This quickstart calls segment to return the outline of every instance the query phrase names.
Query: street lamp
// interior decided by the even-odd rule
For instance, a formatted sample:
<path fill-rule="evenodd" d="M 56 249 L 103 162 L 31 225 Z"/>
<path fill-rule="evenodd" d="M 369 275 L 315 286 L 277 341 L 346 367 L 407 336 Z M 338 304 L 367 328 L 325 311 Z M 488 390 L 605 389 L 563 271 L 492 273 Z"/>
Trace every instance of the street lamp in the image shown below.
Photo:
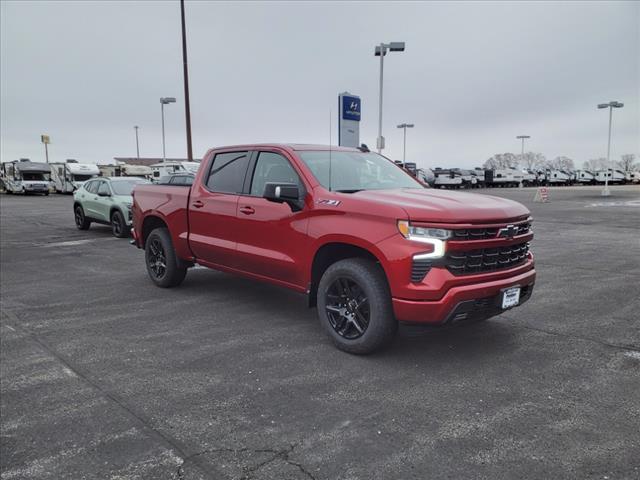
<path fill-rule="evenodd" d="M 522 143 L 521 156 L 521 158 L 524 162 L 524 145 L 525 139 L 527 139 L 531 138 L 530 136 L 526 135 L 520 135 L 515 138 L 520 139 L 521 139 Z"/>
<path fill-rule="evenodd" d="M 160 100 L 161 106 L 162 128 L 162 135 L 163 157 L 163 162 L 166 161 L 165 137 L 164 111 L 164 105 L 167 104 L 176 102 L 176 99 L 173 97 L 161 97 Z"/>
<path fill-rule="evenodd" d="M 139 149 L 139 145 L 138 132 L 139 126 L 135 125 L 134 127 L 136 140 L 136 145 L 137 157 L 138 162 L 140 158 Z"/>
<path fill-rule="evenodd" d="M 384 57 L 387 53 L 387 50 L 394 52 L 395 51 L 401 52 L 405 50 L 405 42 L 391 42 L 387 44 L 382 43 L 378 46 L 375 47 L 375 56 L 380 56 L 380 70 L 379 93 L 379 117 L 378 128 L 377 149 L 379 154 L 384 147 L 384 138 L 382 134 L 383 87 L 383 64 Z"/>
<path fill-rule="evenodd" d="M 403 163 L 405 163 L 406 159 L 406 129 L 409 128 L 413 128 L 415 124 L 410 124 L 404 123 L 396 126 L 398 127 L 396 128 L 402 128 L 403 130 Z"/>
<path fill-rule="evenodd" d="M 608 183 L 610 164 L 610 152 L 611 136 L 612 116 L 612 112 L 614 108 L 621 108 L 625 105 L 622 102 L 612 101 L 608 103 L 598 104 L 596 108 L 601 109 L 609 108 L 610 112 L 609 119 L 608 140 L 607 153 L 607 163 L 605 177 L 605 186 L 601 193 L 602 196 L 609 196 L 610 192 L 608 188 Z"/>

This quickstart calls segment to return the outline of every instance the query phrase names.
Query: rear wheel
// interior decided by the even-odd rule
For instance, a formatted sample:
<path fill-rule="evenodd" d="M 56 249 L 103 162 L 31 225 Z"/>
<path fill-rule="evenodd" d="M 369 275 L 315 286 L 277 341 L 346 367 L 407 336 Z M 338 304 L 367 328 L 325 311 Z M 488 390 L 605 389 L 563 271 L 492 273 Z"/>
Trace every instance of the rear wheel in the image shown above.
<path fill-rule="evenodd" d="M 74 210 L 74 217 L 76 226 L 80 230 L 88 230 L 90 226 L 91 221 L 87 219 L 84 213 L 83 206 L 77 205 Z"/>
<path fill-rule="evenodd" d="M 124 238 L 128 236 L 127 228 L 124 219 L 123 214 L 119 210 L 115 210 L 111 216 L 111 221 L 112 231 L 113 235 L 119 238 Z"/>
<path fill-rule="evenodd" d="M 166 228 L 157 228 L 151 232 L 147 238 L 145 245 L 145 256 L 147 271 L 152 281 L 159 287 L 166 288 L 177 286 L 183 281 L 186 275 L 187 268 L 183 267 L 176 255 L 174 250 L 169 232 Z"/>
<path fill-rule="evenodd" d="M 355 354 L 369 354 L 381 349 L 394 339 L 398 326 L 393 314 L 390 294 L 384 273 L 379 265 L 367 259 L 359 258 L 352 258 L 339 261 L 330 266 L 322 276 L 318 289 L 318 313 L 321 324 L 336 346 L 343 351 Z"/>

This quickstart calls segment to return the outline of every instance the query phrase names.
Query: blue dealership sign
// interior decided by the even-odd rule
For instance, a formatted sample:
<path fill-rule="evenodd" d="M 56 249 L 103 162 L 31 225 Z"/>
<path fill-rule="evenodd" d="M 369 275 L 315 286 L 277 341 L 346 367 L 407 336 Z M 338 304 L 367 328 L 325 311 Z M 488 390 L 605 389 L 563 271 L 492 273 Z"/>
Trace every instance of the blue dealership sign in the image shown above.
<path fill-rule="evenodd" d="M 342 119 L 349 120 L 360 121 L 361 115 L 361 102 L 359 97 L 353 96 L 346 96 L 346 95 L 342 97 Z"/>

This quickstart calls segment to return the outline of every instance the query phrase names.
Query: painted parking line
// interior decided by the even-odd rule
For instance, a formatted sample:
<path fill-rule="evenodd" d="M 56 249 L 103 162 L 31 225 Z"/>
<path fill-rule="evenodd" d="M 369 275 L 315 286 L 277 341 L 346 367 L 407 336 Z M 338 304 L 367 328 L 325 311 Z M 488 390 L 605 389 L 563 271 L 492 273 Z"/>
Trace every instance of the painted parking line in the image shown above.
<path fill-rule="evenodd" d="M 624 201 L 602 202 L 598 202 L 585 205 L 585 207 L 640 207 L 640 199 L 635 199 L 637 200 Z"/>

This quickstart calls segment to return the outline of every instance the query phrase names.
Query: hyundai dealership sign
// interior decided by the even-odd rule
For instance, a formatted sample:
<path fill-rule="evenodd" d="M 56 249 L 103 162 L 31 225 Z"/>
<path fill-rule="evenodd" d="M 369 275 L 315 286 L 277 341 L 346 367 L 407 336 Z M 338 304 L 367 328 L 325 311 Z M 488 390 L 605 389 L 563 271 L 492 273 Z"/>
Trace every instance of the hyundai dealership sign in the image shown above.
<path fill-rule="evenodd" d="M 359 138 L 359 124 L 361 117 L 361 101 L 360 97 L 345 92 L 339 95 L 339 146 L 357 147 L 360 145 Z"/>

